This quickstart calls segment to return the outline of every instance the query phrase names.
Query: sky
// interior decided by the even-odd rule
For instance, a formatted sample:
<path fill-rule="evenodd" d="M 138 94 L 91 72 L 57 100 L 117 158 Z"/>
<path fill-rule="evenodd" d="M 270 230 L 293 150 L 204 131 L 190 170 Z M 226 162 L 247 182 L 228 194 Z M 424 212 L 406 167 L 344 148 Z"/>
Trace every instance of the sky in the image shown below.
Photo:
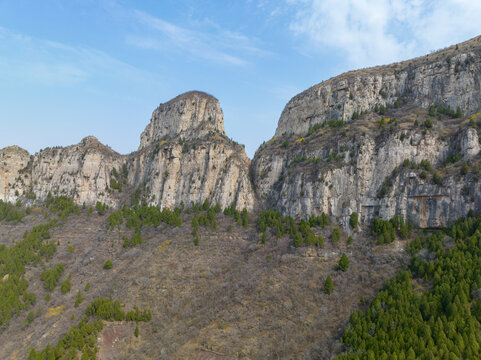
<path fill-rule="evenodd" d="M 205 91 L 218 98 L 223 109 L 227 136 L 246 146 L 246 152 L 251 159 L 260 144 L 273 136 L 280 115 L 288 100 L 310 86 L 349 70 L 394 62 L 421 55 L 481 35 L 481 0 L 247 0 L 243 1 L 169 0 L 0 0 L 0 148 L 17 144 L 32 153 L 49 146 L 66 146 L 77 143 L 85 136 L 92 135 L 123 155 L 138 149 L 141 133 L 149 122 L 153 110 L 160 104 L 186 91 L 195 90 Z"/>

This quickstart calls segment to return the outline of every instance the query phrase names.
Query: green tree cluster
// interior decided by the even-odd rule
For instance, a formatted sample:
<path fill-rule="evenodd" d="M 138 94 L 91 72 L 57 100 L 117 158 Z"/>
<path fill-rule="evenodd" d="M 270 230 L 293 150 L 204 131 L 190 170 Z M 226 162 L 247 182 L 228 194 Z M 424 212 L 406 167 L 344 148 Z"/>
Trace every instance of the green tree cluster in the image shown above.
<path fill-rule="evenodd" d="M 192 203 L 192 210 L 194 214 L 191 224 L 192 226 L 192 232 L 194 239 L 194 244 L 199 246 L 199 239 L 198 230 L 200 225 L 205 227 L 209 227 L 214 230 L 217 229 L 218 225 L 216 215 L 221 212 L 221 208 L 219 204 L 212 206 L 207 199 L 202 204 Z M 236 211 L 234 207 L 235 212 Z"/>
<path fill-rule="evenodd" d="M 324 246 L 324 240 L 322 235 L 316 236 L 311 227 L 321 227 L 323 228 L 328 225 L 329 221 L 328 215 L 323 213 L 319 216 L 312 216 L 307 220 L 301 220 L 298 224 L 291 216 L 283 216 L 278 210 L 265 210 L 259 214 L 256 225 L 259 232 L 266 234 L 265 233 L 269 228 L 273 230 L 278 238 L 285 234 L 289 234 L 289 236 L 293 241 L 294 246 L 298 247 L 304 245 L 312 245 L 316 244 L 320 246 Z"/>
<path fill-rule="evenodd" d="M 45 289 L 49 291 L 53 291 L 56 286 L 57 285 L 60 278 L 64 272 L 64 264 L 61 263 L 56 265 L 53 268 L 44 270 L 41 274 L 41 280 L 43 280 Z"/>
<path fill-rule="evenodd" d="M 475 295 L 481 287 L 481 217 L 477 217 L 458 220 L 448 229 L 426 236 L 419 237 L 412 241 L 408 248 L 412 256 L 409 268 L 400 272 L 397 276 L 390 280 L 374 299 L 365 313 L 358 311 L 353 313 L 342 339 L 347 348 L 347 352 L 337 358 L 339 359 L 481 359 L 481 299 Z M 418 255 L 420 249 L 426 249 L 435 256 L 434 260 Z M 452 249 L 444 246 L 447 235 L 455 240 L 455 245 Z"/>
<path fill-rule="evenodd" d="M 26 265 L 38 265 L 43 259 L 48 260 L 52 257 L 56 247 L 56 243 L 51 243 L 44 241 L 50 238 L 50 229 L 57 226 L 56 221 L 52 220 L 47 223 L 33 227 L 31 231 L 25 232 L 22 240 L 9 248 L 0 243 L 0 279 L 4 279 L 0 283 L 0 325 L 5 326 L 13 316 L 19 315 L 21 311 L 29 308 L 35 304 L 36 300 L 35 294 L 27 291 L 28 286 L 28 282 L 25 278 Z"/>
<path fill-rule="evenodd" d="M 378 244 L 390 243 L 396 239 L 396 234 L 398 233 L 401 239 L 406 239 L 411 236 L 412 228 L 412 224 L 410 223 L 406 225 L 403 218 L 395 215 L 392 219 L 388 220 L 379 219 L 379 218 L 373 220 L 373 223 L 371 228 L 372 234 L 378 236 Z"/>
<path fill-rule="evenodd" d="M 136 227 L 131 237 L 129 238 L 126 236 L 124 236 L 124 238 L 123 247 L 126 248 L 135 247 L 135 246 L 143 243 L 143 238 L 142 240 L 141 232 L 140 228 Z"/>
<path fill-rule="evenodd" d="M 246 214 L 244 215 L 236 209 L 234 204 L 231 204 L 231 206 L 224 209 L 224 215 L 228 216 L 232 216 L 237 224 L 241 226 L 243 225 L 246 226 L 248 225 L 247 210 L 243 209 L 242 212 Z"/>
<path fill-rule="evenodd" d="M 73 199 L 67 196 L 54 196 L 49 192 L 47 196 L 46 203 L 46 207 L 53 213 L 57 213 L 61 221 L 65 221 L 69 215 L 74 214 L 78 214 L 79 210 L 78 206 L 74 203 Z"/>
<path fill-rule="evenodd" d="M 97 212 L 100 216 L 103 216 L 108 209 L 109 207 L 105 203 L 98 201 L 97 200 L 95 208 Z"/>
<path fill-rule="evenodd" d="M 121 321 L 125 320 L 127 321 L 146 322 L 150 321 L 152 316 L 150 309 L 145 309 L 141 311 L 137 306 L 134 306 L 134 309 L 129 311 L 126 313 L 122 310 L 120 302 L 117 300 L 106 299 L 102 297 L 96 299 L 91 303 L 89 305 L 86 310 L 86 315 L 109 321 Z"/>
<path fill-rule="evenodd" d="M 150 206 L 143 200 L 141 204 L 130 207 L 124 205 L 122 209 L 112 212 L 107 219 L 107 228 L 111 229 L 121 225 L 125 222 L 127 228 L 134 228 L 134 232 L 130 238 L 124 236 L 123 247 L 133 247 L 143 242 L 141 234 L 141 228 L 144 227 L 153 226 L 157 227 L 162 223 L 163 223 L 173 226 L 180 226 L 182 223 L 181 212 L 181 208 L 177 207 L 172 211 L 169 209 L 160 210 L 157 206 Z"/>
<path fill-rule="evenodd" d="M 20 221 L 25 217 L 25 213 L 21 210 L 17 210 L 15 206 L 12 204 L 8 202 L 4 202 L 0 199 L 0 221 L 14 222 L 16 224 Z"/>
<path fill-rule="evenodd" d="M 108 299 L 100 298 L 96 298 L 87 308 L 85 314 L 77 325 L 71 328 L 57 343 L 55 347 L 48 345 L 42 350 L 38 352 L 33 348 L 30 351 L 28 359 L 33 360 L 70 359 L 93 360 L 97 359 L 98 348 L 97 343 L 97 339 L 98 335 L 103 328 L 103 320 L 110 321 L 126 321 L 145 322 L 151 320 L 152 315 L 149 309 L 141 310 L 135 305 L 133 310 L 126 313 L 122 310 L 119 302 Z"/>
<path fill-rule="evenodd" d="M 111 172 L 110 184 L 110 188 L 109 190 L 121 192 L 123 191 L 123 185 L 127 185 L 128 171 L 126 164 L 123 164 L 122 168 L 118 170 L 114 167 Z"/>
<path fill-rule="evenodd" d="M 462 117 L 462 112 L 459 106 L 457 107 L 456 111 L 452 109 L 448 106 L 444 106 L 443 104 L 439 104 L 437 107 L 437 112 L 439 115 L 444 114 L 442 115 L 446 115 L 452 118 L 458 118 Z M 431 114 L 431 107 L 430 109 L 430 116 Z"/>

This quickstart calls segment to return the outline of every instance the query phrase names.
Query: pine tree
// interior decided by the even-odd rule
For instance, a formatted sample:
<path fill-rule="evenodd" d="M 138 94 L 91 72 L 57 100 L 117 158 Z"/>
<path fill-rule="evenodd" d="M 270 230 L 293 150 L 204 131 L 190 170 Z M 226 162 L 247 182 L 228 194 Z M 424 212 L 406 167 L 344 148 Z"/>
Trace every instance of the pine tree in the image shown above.
<path fill-rule="evenodd" d="M 294 236 L 294 246 L 297 247 L 298 247 L 302 246 L 303 242 L 303 240 L 302 236 L 300 232 L 297 232 Z"/>
<path fill-rule="evenodd" d="M 345 271 L 348 269 L 349 265 L 349 261 L 345 253 L 343 253 L 339 261 L 338 266 L 340 270 Z"/>
<path fill-rule="evenodd" d="M 338 243 L 340 239 L 341 235 L 340 230 L 338 227 L 335 227 L 333 230 L 331 238 L 331 241 L 334 243 Z"/>
<path fill-rule="evenodd" d="M 83 298 L 80 290 L 78 290 L 77 295 L 74 306 L 76 307 L 80 306 L 79 305 L 83 300 Z"/>
<path fill-rule="evenodd" d="M 330 275 L 328 275 L 325 281 L 324 286 L 324 290 L 329 294 L 331 294 L 334 289 L 334 285 L 332 279 Z"/>
<path fill-rule="evenodd" d="M 246 209 L 244 208 L 242 211 L 241 215 L 242 221 L 242 226 L 247 227 L 248 225 L 248 214 Z"/>
<path fill-rule="evenodd" d="M 353 212 L 350 217 L 349 221 L 352 228 L 355 229 L 357 228 L 358 220 L 358 216 L 357 212 Z"/>

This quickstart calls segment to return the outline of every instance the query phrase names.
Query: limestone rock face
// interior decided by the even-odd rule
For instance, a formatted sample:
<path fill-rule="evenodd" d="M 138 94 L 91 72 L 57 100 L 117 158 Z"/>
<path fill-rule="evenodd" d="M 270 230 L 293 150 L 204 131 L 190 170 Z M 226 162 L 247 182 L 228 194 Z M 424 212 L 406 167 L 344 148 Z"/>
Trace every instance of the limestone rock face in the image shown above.
<path fill-rule="evenodd" d="M 129 171 L 129 183 L 137 187 L 151 204 L 169 208 L 183 204 L 188 205 L 192 202 L 202 202 L 207 199 L 212 203 L 218 203 L 224 208 L 233 204 L 238 208 L 252 210 L 254 206 L 254 193 L 249 176 L 250 161 L 246 156 L 244 147 L 237 144 L 226 137 L 223 122 L 223 114 L 217 99 L 210 95 L 200 92 L 188 92 L 160 105 L 153 113 L 151 121 L 141 135 L 141 143 L 138 151 L 130 155 L 127 164 Z"/>
<path fill-rule="evenodd" d="M 469 210 L 481 211 L 481 182 L 478 178 L 481 161 L 478 127 L 481 123 L 481 36 L 430 55 L 399 63 L 346 73 L 314 86 L 291 99 L 282 112 L 274 138 L 265 144 L 257 151 L 252 163 L 252 171 L 257 197 L 264 207 L 275 208 L 294 217 L 306 218 L 313 214 L 327 213 L 347 227 L 350 213 L 357 212 L 362 223 L 368 224 L 376 217 L 388 219 L 397 214 L 419 227 L 440 227 L 467 214 Z M 335 122 L 329 123 L 331 119 L 344 120 L 346 125 Z M 436 109 L 428 110 L 434 104 Z"/>
<path fill-rule="evenodd" d="M 466 215 L 469 210 L 481 211 L 481 182 L 471 175 L 459 177 L 459 173 L 449 174 L 444 177 L 442 186 L 433 183 L 431 173 L 427 179 L 422 179 L 421 170 L 402 166 L 405 160 L 418 164 L 427 159 L 434 167 L 441 166 L 449 155 L 457 152 L 456 143 L 468 142 L 462 153 L 465 158 L 471 156 L 469 150 L 479 146 L 478 137 L 471 134 L 476 131 L 472 129 L 458 134 L 458 141 L 453 141 L 454 148 L 446 141 L 440 140 L 430 134 L 421 135 L 412 132 L 404 135 L 402 141 L 398 134 L 392 135 L 382 141 L 366 135 L 355 141 L 347 141 L 344 145 L 347 151 L 341 155 L 341 165 L 332 166 L 326 163 L 326 147 L 301 147 L 289 153 L 267 148 L 256 154 L 253 165 L 256 190 L 260 199 L 265 199 L 266 206 L 277 208 L 294 217 L 306 218 L 313 214 L 327 213 L 339 219 L 347 225 L 349 216 L 353 211 L 359 214 L 361 222 L 369 224 L 375 216 L 388 219 L 395 215 L 399 215 L 416 225 L 422 227 L 438 227 L 446 225 L 452 220 Z M 379 194 L 387 178 L 390 184 L 383 195 Z M 314 164 L 310 159 L 323 159 Z M 301 157 L 307 159 L 295 164 Z"/>
<path fill-rule="evenodd" d="M 25 181 L 29 182 L 28 175 L 21 170 L 25 169 L 30 160 L 30 154 L 25 150 L 16 146 L 10 146 L 0 150 L 0 199 L 6 201 L 12 201 L 16 200 L 17 196 L 11 185 L 16 182 L 19 177 L 20 181 Z"/>
<path fill-rule="evenodd" d="M 479 152 L 479 136 L 475 128 L 464 127 L 450 135 L 441 135 L 446 129 L 423 131 L 415 127 L 408 128 L 403 126 L 389 134 L 363 132 L 354 126 L 343 135 L 342 131 L 322 130 L 285 149 L 275 140 L 265 145 L 257 152 L 252 165 L 256 192 L 264 207 L 275 208 L 296 218 L 307 218 L 311 215 L 325 212 L 347 227 L 351 212 L 357 212 L 361 223 L 369 225 L 376 216 L 387 220 L 397 214 L 418 227 L 441 227 L 460 217 L 466 216 L 469 210 L 481 211 L 481 182 L 473 171 L 479 171 L 481 156 Z M 467 161 L 471 166 L 467 174 L 461 174 L 461 164 Z M 448 161 L 456 155 L 455 165 Z M 434 178 L 435 171 L 439 177 L 436 184 Z"/>
<path fill-rule="evenodd" d="M 314 86 L 291 99 L 282 112 L 275 135 L 277 137 L 288 134 L 302 135 L 307 133 L 310 127 L 334 119 L 350 121 L 354 113 L 371 111 L 377 106 L 387 106 L 393 104 L 398 100 L 407 101 L 421 107 L 427 108 L 434 104 L 443 104 L 455 110 L 459 107 L 464 114 L 473 113 L 481 107 L 481 36 L 433 54 L 400 63 L 345 73 Z"/>
<path fill-rule="evenodd" d="M 26 198 L 29 203 L 38 200 L 44 200 L 50 191 L 53 195 L 66 195 L 73 198 L 79 204 L 95 204 L 98 200 L 112 206 L 118 205 L 118 199 L 110 195 L 108 191 L 112 168 L 119 168 L 122 161 L 122 156 L 111 149 L 103 145 L 94 137 L 86 137 L 78 144 L 67 147 L 47 148 L 37 153 L 33 156 L 23 172 L 24 174 L 15 181 L 10 183 L 9 192 L 17 193 Z M 6 198 L 12 201 L 13 198 Z"/>
<path fill-rule="evenodd" d="M 254 204 L 254 192 L 249 177 L 250 160 L 246 156 L 244 147 L 235 143 L 220 134 L 213 134 L 209 136 L 188 140 L 183 140 L 178 137 L 148 147 L 130 157 L 128 162 L 129 174 L 129 183 L 139 184 L 142 194 L 145 194 L 149 203 L 171 208 L 183 204 L 188 205 L 192 202 L 204 202 L 207 198 L 212 204 L 219 203 L 223 209 L 234 203 L 239 209 L 245 208 L 252 211 Z"/>
<path fill-rule="evenodd" d="M 180 136 L 184 138 L 195 138 L 203 136 L 211 132 L 217 132 L 225 136 L 223 117 L 223 113 L 220 107 L 218 100 L 212 96 L 202 92 L 193 91 L 185 93 L 161 105 L 153 112 L 151 121 L 144 131 L 141 136 L 140 150 L 151 144 L 158 142 L 164 139 Z"/>

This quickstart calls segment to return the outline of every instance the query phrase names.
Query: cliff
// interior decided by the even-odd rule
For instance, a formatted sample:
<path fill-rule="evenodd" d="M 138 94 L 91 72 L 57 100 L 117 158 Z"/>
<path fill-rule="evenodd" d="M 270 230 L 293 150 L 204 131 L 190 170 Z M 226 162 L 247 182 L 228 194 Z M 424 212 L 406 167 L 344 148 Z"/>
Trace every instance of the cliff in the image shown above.
<path fill-rule="evenodd" d="M 223 114 L 217 99 L 210 95 L 199 91 L 192 91 L 180 95 L 173 99 L 161 105 L 153 112 L 151 121 L 141 135 L 140 150 L 156 142 L 169 138 L 180 136 L 187 138 L 198 138 L 206 135 L 210 133 L 215 132 L 225 136 Z"/>
<path fill-rule="evenodd" d="M 305 218 L 323 211 L 336 217 L 347 227 L 349 215 L 356 211 L 364 224 L 368 224 L 376 217 L 388 219 L 397 214 L 419 227 L 441 227 L 473 210 L 481 211 L 480 183 L 477 176 L 481 162 L 478 129 L 480 125 L 481 95 L 481 37 L 466 42 L 426 56 L 401 63 L 346 73 L 317 85 L 294 97 L 286 106 L 280 118 L 275 138 L 260 147 L 253 160 L 252 171 L 257 195 L 265 207 L 274 207 L 291 216 Z"/>
<path fill-rule="evenodd" d="M 279 137 L 288 134 L 304 135 L 312 126 L 334 119 L 350 121 L 354 113 L 369 112 L 374 110 L 376 105 L 385 106 L 395 103 L 399 98 L 421 107 L 426 108 L 433 104 L 443 104 L 454 109 L 459 107 L 464 114 L 475 113 L 481 104 L 480 72 L 481 66 L 481 36 L 426 56 L 386 66 L 382 66 L 345 73 L 314 86 L 294 97 L 285 107 L 279 120 L 275 136 Z"/>
<path fill-rule="evenodd" d="M 30 156 L 27 151 L 17 146 L 10 146 L 0 150 L 0 199 L 6 201 L 15 201 L 19 194 L 18 190 L 13 189 L 12 185 L 17 181 L 21 183 L 25 181 L 30 182 L 29 174 L 24 174 L 20 175 L 21 170 L 25 168 L 29 162 Z M 20 187 L 21 192 L 25 190 L 25 187 Z"/>

